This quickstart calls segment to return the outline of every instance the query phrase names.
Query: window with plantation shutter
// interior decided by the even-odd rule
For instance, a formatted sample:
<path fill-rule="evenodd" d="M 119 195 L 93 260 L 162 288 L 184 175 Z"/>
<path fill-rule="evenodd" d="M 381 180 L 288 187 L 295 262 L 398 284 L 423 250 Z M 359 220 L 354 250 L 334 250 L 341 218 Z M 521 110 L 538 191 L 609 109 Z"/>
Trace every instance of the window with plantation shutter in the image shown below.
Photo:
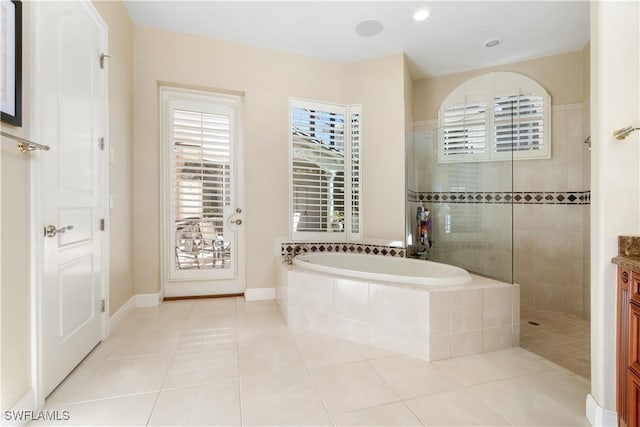
<path fill-rule="evenodd" d="M 474 78 L 464 83 L 454 90 L 442 104 L 439 114 L 440 135 L 438 157 L 440 163 L 522 159 L 550 158 L 551 154 L 550 121 L 550 97 L 544 88 L 530 78 L 516 73 L 502 72 L 493 72 Z"/>
<path fill-rule="evenodd" d="M 518 158 L 546 156 L 547 152 L 545 145 L 544 130 L 544 101 L 542 96 L 532 93 L 495 97 L 494 102 L 494 124 L 493 129 L 494 133 L 495 149 L 496 153 L 513 152 L 519 153 Z"/>
<path fill-rule="evenodd" d="M 352 236 L 360 236 L 361 225 L 360 208 L 361 193 L 360 142 L 360 122 L 361 110 L 359 106 L 353 106 L 350 108 L 351 112 L 351 230 Z"/>
<path fill-rule="evenodd" d="M 360 152 L 361 148 L 360 127 L 360 110 L 358 106 L 353 107 L 291 99 L 290 109 L 291 169 L 291 226 L 292 238 L 297 239 L 344 240 L 357 237 L 361 231 L 360 197 L 361 183 Z"/>
<path fill-rule="evenodd" d="M 447 107 L 443 110 L 441 139 L 442 137 L 442 144 L 441 148 L 443 157 L 457 160 L 474 159 L 485 156 L 487 152 L 487 146 L 486 129 L 487 125 L 486 114 L 486 103 L 482 102 L 466 102 L 459 104 L 454 104 Z"/>

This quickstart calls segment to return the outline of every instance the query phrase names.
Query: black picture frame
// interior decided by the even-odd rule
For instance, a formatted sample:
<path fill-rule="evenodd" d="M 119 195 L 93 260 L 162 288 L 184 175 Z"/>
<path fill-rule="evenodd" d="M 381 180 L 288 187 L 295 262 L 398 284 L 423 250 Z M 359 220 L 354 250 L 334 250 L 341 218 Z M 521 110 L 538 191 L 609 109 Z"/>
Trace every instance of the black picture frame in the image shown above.
<path fill-rule="evenodd" d="M 9 40 L 4 40 L 0 41 L 0 46 L 7 46 L 6 51 L 3 49 L 0 53 L 0 63 L 2 67 L 2 75 L 10 77 L 7 79 L 3 79 L 9 87 L 2 87 L 0 107 L 0 120 L 5 123 L 18 127 L 22 126 L 22 3 L 18 0 L 2 0 L 1 7 L 7 9 L 2 11 L 5 18 L 13 15 L 14 19 L 13 32 L 6 35 Z M 10 31 L 10 23 L 7 26 Z M 13 43 L 11 43 L 11 37 L 13 37 Z"/>

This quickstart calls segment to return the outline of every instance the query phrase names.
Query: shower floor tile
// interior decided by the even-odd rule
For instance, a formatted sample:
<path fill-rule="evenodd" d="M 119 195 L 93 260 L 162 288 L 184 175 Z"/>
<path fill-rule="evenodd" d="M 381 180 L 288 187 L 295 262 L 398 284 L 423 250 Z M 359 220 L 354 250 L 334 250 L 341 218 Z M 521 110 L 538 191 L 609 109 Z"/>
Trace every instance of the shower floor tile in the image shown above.
<path fill-rule="evenodd" d="M 581 317 L 547 309 L 541 309 L 522 305 L 521 310 L 521 332 L 520 343 L 521 347 L 537 354 L 576 374 L 588 379 L 590 378 L 590 321 Z"/>

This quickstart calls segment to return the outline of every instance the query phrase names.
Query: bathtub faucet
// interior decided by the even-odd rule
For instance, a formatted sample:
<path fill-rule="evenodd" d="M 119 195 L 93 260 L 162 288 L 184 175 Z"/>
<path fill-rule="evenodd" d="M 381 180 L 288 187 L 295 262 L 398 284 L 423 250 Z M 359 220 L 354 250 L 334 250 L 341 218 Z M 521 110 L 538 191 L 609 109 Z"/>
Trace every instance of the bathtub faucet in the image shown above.
<path fill-rule="evenodd" d="M 301 253 L 305 252 L 303 246 L 301 245 L 294 245 L 294 246 L 291 252 L 284 256 L 284 260 L 287 265 L 292 265 L 293 263 L 293 258 L 294 258 Z"/>

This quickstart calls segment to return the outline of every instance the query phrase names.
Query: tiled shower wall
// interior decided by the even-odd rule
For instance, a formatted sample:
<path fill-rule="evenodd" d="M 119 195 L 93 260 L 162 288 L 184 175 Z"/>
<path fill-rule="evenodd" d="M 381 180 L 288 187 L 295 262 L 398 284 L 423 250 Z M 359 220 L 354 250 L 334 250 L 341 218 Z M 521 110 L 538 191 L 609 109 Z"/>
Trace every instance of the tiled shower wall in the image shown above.
<path fill-rule="evenodd" d="M 584 141 L 588 134 L 588 113 L 581 104 L 553 106 L 552 115 L 552 159 L 454 164 L 438 164 L 434 150 L 436 121 L 416 123 L 416 130 L 409 146 L 415 173 L 408 178 L 408 220 L 410 233 L 415 223 L 414 213 L 417 199 L 422 198 L 426 207 L 432 211 L 434 225 L 432 259 L 461 266 L 470 270 L 505 280 L 512 279 L 521 285 L 521 301 L 523 305 L 551 309 L 589 317 L 589 151 Z M 454 222 L 454 228 L 446 232 L 448 217 Z M 464 188 L 464 198 L 460 201 L 460 188 Z"/>
<path fill-rule="evenodd" d="M 523 305 L 552 309 L 589 318 L 590 304 L 590 204 L 575 205 L 565 204 L 514 205 L 514 280 L 521 285 L 521 300 Z M 554 106 L 552 117 L 552 159 L 514 162 L 514 191 L 590 191 L 590 151 L 584 141 L 589 133 L 588 111 L 583 111 L 583 104 Z"/>

